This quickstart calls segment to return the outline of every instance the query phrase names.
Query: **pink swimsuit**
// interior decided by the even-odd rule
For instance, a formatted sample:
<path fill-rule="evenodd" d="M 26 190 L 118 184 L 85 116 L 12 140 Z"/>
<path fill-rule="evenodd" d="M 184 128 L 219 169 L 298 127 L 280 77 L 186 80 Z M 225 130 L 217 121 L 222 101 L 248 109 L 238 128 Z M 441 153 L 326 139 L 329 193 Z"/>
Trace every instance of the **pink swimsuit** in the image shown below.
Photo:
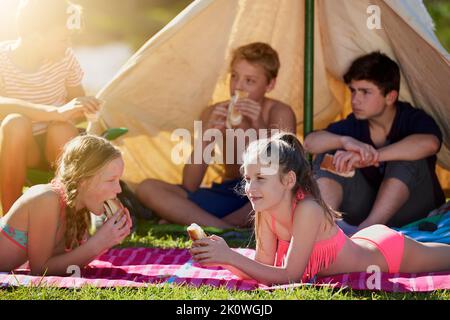
<path fill-rule="evenodd" d="M 306 268 L 302 278 L 302 282 L 305 282 L 311 279 L 320 271 L 329 267 L 335 260 L 337 255 L 342 248 L 346 240 L 346 236 L 340 228 L 338 228 L 338 232 L 330 238 L 319 241 L 316 242 L 312 251 Z M 288 249 L 290 245 L 290 241 L 278 239 L 277 254 L 276 252 L 275 266 L 283 266 Z M 292 220 L 297 203 L 306 197 L 303 192 L 299 191 L 294 201 L 292 213 Z M 275 222 L 274 217 L 272 215 L 272 230 L 276 235 Z"/>
<path fill-rule="evenodd" d="M 395 273 L 399 272 L 404 252 L 404 235 L 384 225 L 376 224 L 363 229 L 358 232 L 349 239 L 354 240 L 362 240 L 367 241 L 375 245 L 385 258 L 390 273 Z M 321 240 L 316 242 L 312 251 L 306 268 L 302 278 L 302 283 L 310 280 L 322 270 L 328 268 L 336 259 L 337 255 L 342 249 L 347 237 L 342 230 L 338 227 L 338 232 L 333 236 L 328 239 Z M 277 251 L 276 255 L 275 266 L 284 266 L 286 255 L 290 245 L 290 241 L 278 239 Z M 292 220 L 297 203 L 306 197 L 303 192 L 299 191 L 294 201 L 292 213 Z M 276 235 L 275 222 L 274 217 L 272 215 L 272 230 Z"/>
<path fill-rule="evenodd" d="M 388 265 L 389 273 L 395 273 L 399 272 L 404 252 L 404 235 L 384 225 L 376 224 L 363 229 L 359 231 L 350 238 L 353 240 L 362 240 L 367 241 L 375 245 L 384 257 Z"/>

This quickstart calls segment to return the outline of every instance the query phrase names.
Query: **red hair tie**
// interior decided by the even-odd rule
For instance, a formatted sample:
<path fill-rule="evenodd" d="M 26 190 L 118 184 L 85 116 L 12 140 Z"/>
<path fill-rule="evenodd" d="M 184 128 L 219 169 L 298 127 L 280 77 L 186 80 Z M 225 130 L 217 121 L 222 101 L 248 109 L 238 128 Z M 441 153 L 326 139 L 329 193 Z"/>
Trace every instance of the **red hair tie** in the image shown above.
<path fill-rule="evenodd" d="M 296 194 L 296 200 L 299 201 L 303 200 L 305 197 L 305 195 L 301 189 L 299 189 Z"/>

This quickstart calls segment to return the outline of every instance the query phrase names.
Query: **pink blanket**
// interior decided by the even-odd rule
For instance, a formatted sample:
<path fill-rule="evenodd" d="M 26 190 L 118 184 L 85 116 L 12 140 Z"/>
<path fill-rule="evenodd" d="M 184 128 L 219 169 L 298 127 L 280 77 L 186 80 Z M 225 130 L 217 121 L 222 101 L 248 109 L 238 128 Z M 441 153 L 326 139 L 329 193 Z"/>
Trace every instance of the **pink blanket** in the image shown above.
<path fill-rule="evenodd" d="M 124 249 L 113 249 L 100 256 L 79 273 L 76 267 L 71 270 L 66 277 L 47 276 L 43 277 L 30 276 L 27 269 L 18 269 L 13 274 L 0 273 L 0 287 L 15 286 L 45 286 L 68 287 L 72 288 L 87 285 L 98 287 L 137 287 L 167 283 L 186 284 L 195 286 L 208 285 L 216 287 L 223 286 L 229 289 L 243 290 L 287 288 L 301 286 L 307 284 L 295 284 L 273 287 L 268 287 L 251 280 L 240 280 L 229 271 L 218 267 L 204 268 L 192 262 L 189 252 L 184 249 L 128 248 Z M 383 273 L 378 280 L 374 274 L 358 273 L 347 274 L 317 279 L 316 284 L 339 287 L 348 287 L 358 290 L 381 290 L 391 292 L 420 292 L 433 291 L 439 289 L 450 289 L 450 271 L 445 273 L 409 274 L 389 274 Z M 248 249 L 235 249 L 249 257 L 254 257 L 254 250 Z"/>

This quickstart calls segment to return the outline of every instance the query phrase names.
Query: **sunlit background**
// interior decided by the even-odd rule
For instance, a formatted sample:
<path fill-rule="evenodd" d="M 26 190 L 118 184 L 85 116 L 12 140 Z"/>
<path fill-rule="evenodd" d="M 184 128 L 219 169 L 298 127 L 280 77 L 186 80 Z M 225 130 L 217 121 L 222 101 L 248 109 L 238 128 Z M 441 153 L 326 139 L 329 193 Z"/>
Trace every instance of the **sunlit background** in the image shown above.
<path fill-rule="evenodd" d="M 83 83 L 89 94 L 94 94 L 110 80 L 133 53 L 180 12 L 192 2 L 192 0 L 75 0 L 71 3 L 79 4 L 83 7 L 84 27 L 80 33 L 74 35 L 72 40 L 75 51 L 85 73 Z M 0 41 L 17 39 L 15 27 L 15 12 L 21 0 L 0 0 Z"/>
<path fill-rule="evenodd" d="M 83 6 L 85 27 L 81 33 L 74 36 L 73 41 L 75 51 L 85 72 L 84 84 L 89 93 L 95 93 L 114 76 L 120 67 L 142 44 L 163 27 L 193 0 L 73 0 L 72 2 Z M 425 0 L 424 2 L 433 18 L 436 26 L 436 34 L 445 48 L 450 52 L 450 0 Z M 0 0 L 0 41 L 16 39 L 15 22 L 15 12 L 20 0 Z"/>

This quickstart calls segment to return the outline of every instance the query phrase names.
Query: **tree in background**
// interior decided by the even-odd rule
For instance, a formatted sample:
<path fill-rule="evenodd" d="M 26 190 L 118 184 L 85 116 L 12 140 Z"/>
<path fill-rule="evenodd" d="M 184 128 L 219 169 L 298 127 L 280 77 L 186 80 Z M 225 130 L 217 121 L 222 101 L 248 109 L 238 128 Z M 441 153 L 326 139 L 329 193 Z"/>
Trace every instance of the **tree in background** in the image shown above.
<path fill-rule="evenodd" d="M 446 0 L 425 0 L 424 2 L 434 21 L 436 33 L 438 38 L 446 50 L 450 52 L 450 1 Z"/>

